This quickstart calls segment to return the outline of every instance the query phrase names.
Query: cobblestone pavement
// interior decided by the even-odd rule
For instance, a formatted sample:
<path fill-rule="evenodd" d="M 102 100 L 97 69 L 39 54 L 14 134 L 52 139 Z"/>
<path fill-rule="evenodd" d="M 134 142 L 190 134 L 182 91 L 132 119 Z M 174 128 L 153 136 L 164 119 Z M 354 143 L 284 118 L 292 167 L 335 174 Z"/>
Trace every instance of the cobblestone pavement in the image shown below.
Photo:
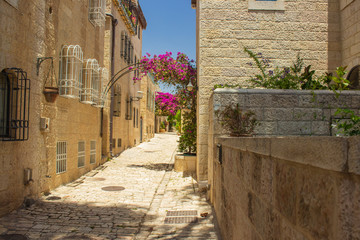
<path fill-rule="evenodd" d="M 45 196 L 29 207 L 20 209 L 0 219 L 0 239 L 10 239 L 9 236 L 13 234 L 19 234 L 16 239 L 22 239 L 21 234 L 29 239 L 55 239 L 59 240 L 72 239 L 179 239 L 218 239 L 213 222 L 213 216 L 211 208 L 204 198 L 199 195 L 196 182 L 190 177 L 183 177 L 183 174 L 172 171 L 173 165 L 173 157 L 175 153 L 177 136 L 169 134 L 158 134 L 149 142 L 143 143 L 136 147 L 125 151 L 118 157 L 104 164 L 102 169 L 98 169 L 90 172 L 76 181 L 53 190 L 49 196 Z M 172 223 L 184 221 L 189 223 Z M 174 217 L 166 215 L 179 215 Z"/>

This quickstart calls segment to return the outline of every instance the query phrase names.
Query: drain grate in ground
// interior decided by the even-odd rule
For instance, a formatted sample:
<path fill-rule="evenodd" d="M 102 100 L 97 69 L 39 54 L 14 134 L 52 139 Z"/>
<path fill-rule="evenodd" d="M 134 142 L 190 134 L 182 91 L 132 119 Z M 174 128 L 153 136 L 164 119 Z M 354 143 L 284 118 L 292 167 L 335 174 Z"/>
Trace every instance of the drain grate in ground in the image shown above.
<path fill-rule="evenodd" d="M 166 217 L 164 223 L 167 224 L 174 224 L 191 223 L 196 223 L 198 222 L 198 218 L 195 216 L 184 216 L 180 217 Z"/>
<path fill-rule="evenodd" d="M 197 210 L 186 210 L 182 211 L 168 211 L 166 215 L 167 216 L 197 216 Z"/>
<path fill-rule="evenodd" d="M 102 190 L 107 191 L 120 191 L 125 190 L 125 188 L 121 186 L 109 186 L 101 188 Z"/>

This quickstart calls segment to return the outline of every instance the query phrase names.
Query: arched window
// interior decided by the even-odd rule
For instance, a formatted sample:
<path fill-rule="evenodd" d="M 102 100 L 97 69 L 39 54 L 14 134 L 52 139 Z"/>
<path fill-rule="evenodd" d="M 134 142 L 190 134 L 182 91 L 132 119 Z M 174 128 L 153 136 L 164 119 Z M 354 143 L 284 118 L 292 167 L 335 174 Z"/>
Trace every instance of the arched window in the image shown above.
<path fill-rule="evenodd" d="M 358 66 L 353 67 L 350 71 L 347 77 L 347 78 L 350 82 L 350 88 L 353 89 L 360 89 L 360 65 L 356 65 Z"/>
<path fill-rule="evenodd" d="M 5 69 L 0 73 L 0 138 L 4 141 L 19 141 L 28 140 L 29 126 L 29 112 L 30 90 L 30 81 L 27 77 L 27 73 L 18 68 L 11 68 Z"/>
<path fill-rule="evenodd" d="M 109 81 L 109 73 L 107 69 L 108 68 L 100 68 L 99 70 L 100 74 L 99 93 L 97 102 L 96 106 L 99 107 L 105 107 L 106 105 L 106 95 L 104 92 L 105 89 L 107 84 Z"/>
<path fill-rule="evenodd" d="M 80 92 L 82 77 L 83 53 L 79 45 L 63 45 L 60 55 L 59 74 L 59 89 L 60 95 L 65 97 L 72 98 L 80 98 Z"/>
<path fill-rule="evenodd" d="M 88 104 L 97 104 L 99 94 L 100 82 L 100 75 L 99 70 L 100 68 L 96 59 L 87 59 L 84 64 L 83 73 L 83 78 L 81 92 L 81 102 Z"/>

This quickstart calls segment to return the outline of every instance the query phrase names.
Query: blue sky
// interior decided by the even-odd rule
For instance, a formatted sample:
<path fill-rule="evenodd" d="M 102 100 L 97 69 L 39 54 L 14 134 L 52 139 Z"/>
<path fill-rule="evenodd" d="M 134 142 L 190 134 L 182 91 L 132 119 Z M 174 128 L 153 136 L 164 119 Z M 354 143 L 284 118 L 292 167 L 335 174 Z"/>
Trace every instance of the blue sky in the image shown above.
<path fill-rule="evenodd" d="M 176 57 L 177 52 L 182 52 L 188 55 L 190 59 L 196 60 L 196 14 L 195 10 L 191 8 L 191 0 L 139 0 L 142 9 L 147 22 L 147 29 L 143 33 L 143 47 L 142 51 L 144 56 L 148 52 L 151 54 L 162 54 L 167 51 L 172 52 L 174 57 Z"/>
<path fill-rule="evenodd" d="M 142 9 L 147 22 L 147 29 L 143 33 L 143 47 L 142 52 L 144 56 L 147 52 L 153 55 L 163 54 L 167 51 L 173 53 L 173 57 L 176 57 L 177 52 L 182 52 L 189 56 L 190 59 L 196 60 L 196 10 L 191 8 L 191 0 L 139 0 Z M 160 83 L 160 86 L 163 92 L 174 92 L 174 88 L 170 88 Z"/>

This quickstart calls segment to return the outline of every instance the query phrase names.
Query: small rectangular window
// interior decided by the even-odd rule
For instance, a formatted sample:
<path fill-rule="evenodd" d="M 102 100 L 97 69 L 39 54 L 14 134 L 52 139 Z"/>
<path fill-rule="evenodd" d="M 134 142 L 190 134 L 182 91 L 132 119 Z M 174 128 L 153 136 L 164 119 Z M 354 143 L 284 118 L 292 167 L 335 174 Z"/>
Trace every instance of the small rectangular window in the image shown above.
<path fill-rule="evenodd" d="M 95 164 L 96 162 L 96 141 L 90 141 L 90 164 Z"/>
<path fill-rule="evenodd" d="M 67 166 L 67 142 L 65 141 L 59 141 L 58 143 L 57 141 L 56 156 L 56 174 L 58 174 L 66 172 Z"/>
<path fill-rule="evenodd" d="M 84 167 L 85 165 L 85 142 L 83 141 L 79 141 L 78 144 L 78 168 Z"/>
<path fill-rule="evenodd" d="M 116 146 L 121 147 L 122 143 L 122 141 L 120 137 L 118 140 L 118 145 Z"/>

